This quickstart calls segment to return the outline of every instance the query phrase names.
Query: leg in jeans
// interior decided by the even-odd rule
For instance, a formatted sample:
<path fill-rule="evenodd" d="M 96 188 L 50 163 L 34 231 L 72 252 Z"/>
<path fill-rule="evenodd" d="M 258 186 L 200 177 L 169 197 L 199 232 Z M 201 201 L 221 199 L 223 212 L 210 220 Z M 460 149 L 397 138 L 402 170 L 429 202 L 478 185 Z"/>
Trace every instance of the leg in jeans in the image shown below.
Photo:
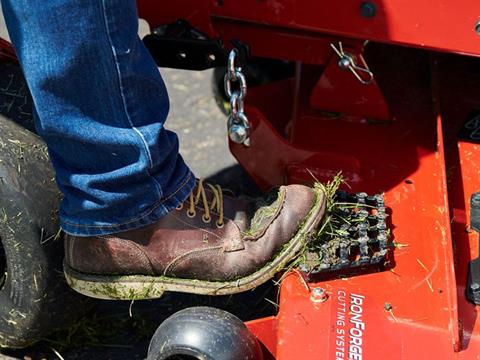
<path fill-rule="evenodd" d="M 168 95 L 156 65 L 137 35 L 138 24 L 135 0 L 3 0 L 2 4 L 9 31 L 31 91 L 37 111 L 36 123 L 38 132 L 46 140 L 57 177 L 57 183 L 65 196 L 61 208 L 61 227 L 68 233 L 82 236 L 108 234 L 140 227 L 154 222 L 168 213 L 186 198 L 194 185 L 195 180 L 179 154 L 177 136 L 163 127 L 169 108 Z"/>
<path fill-rule="evenodd" d="M 60 189 L 64 195 L 61 211 L 61 226 L 67 233 L 65 247 L 65 273 L 68 281 L 75 290 L 90 296 L 113 299 L 133 299 L 158 297 L 166 290 L 210 294 L 228 294 L 248 290 L 266 281 L 296 256 L 323 216 L 325 204 L 323 191 L 298 185 L 287 186 L 260 201 L 248 202 L 223 194 L 221 187 L 195 180 L 178 153 L 178 141 L 176 135 L 162 128 L 168 113 L 168 100 L 165 88 L 154 62 L 137 36 L 137 17 L 135 0 L 2 0 L 8 27 L 36 106 L 38 132 L 47 143 Z"/>

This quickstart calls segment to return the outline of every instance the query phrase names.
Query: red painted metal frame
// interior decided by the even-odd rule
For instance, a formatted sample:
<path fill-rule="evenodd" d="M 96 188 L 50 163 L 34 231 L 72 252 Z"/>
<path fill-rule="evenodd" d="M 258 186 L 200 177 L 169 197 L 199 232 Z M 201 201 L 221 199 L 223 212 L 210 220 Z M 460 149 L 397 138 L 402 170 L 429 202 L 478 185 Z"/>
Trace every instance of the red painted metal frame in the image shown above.
<path fill-rule="evenodd" d="M 453 56 L 439 57 L 387 47 L 377 47 L 371 59 L 392 108 L 395 119 L 393 123 L 360 123 L 346 114 L 332 120 L 309 110 L 305 100 L 288 112 L 294 102 L 287 97 L 297 98 L 308 92 L 311 73 L 308 68 L 296 74 L 301 79 L 271 84 L 251 91 L 248 111 L 253 122 L 252 145 L 248 148 L 231 143 L 232 152 L 263 188 L 285 182 L 312 182 L 310 172 L 324 182 L 339 168 L 345 170 L 353 191 L 384 192 L 387 203 L 392 213 L 393 235 L 396 242 L 405 245 L 395 250 L 395 267 L 390 271 L 310 283 L 307 289 L 297 273 L 292 273 L 282 284 L 278 316 L 248 324 L 252 330 L 265 344 L 275 359 L 289 359 L 348 358 L 348 336 L 344 334 L 353 327 L 348 321 L 352 294 L 363 297 L 362 312 L 362 353 L 364 358 L 412 359 L 423 358 L 452 359 L 456 358 L 475 359 L 480 355 L 480 327 L 475 307 L 467 302 L 464 295 L 468 261 L 477 255 L 477 236 L 466 232 L 468 221 L 468 200 L 471 193 L 480 189 L 480 146 L 456 140 L 459 129 L 473 108 L 480 109 L 480 95 L 474 91 L 480 75 L 470 71 L 480 64 L 477 60 Z M 312 302 L 309 288 L 320 286 L 328 291 L 330 299 L 320 304 Z M 404 63 L 403 73 L 392 72 L 398 60 Z M 383 55 L 387 53 L 396 61 L 384 62 Z M 266 103 L 268 95 L 279 101 Z M 393 305 L 390 311 L 384 310 L 387 303 Z M 426 70 L 431 76 L 422 77 Z"/>
<path fill-rule="evenodd" d="M 416 69 L 417 55 L 380 47 L 379 52 L 393 51 L 391 55 L 397 59 L 402 58 L 408 72 L 394 75 L 388 70 L 395 64 L 374 60 L 379 78 L 386 77 L 385 93 L 398 100 L 392 104 L 395 120 L 392 124 L 351 122 L 351 116 L 328 119 L 309 111 L 308 106 L 299 104 L 292 121 L 282 123 L 280 113 L 274 113 L 277 104 L 265 104 L 265 93 L 276 94 L 269 89 L 258 88 L 250 92 L 250 112 L 253 123 L 252 144 L 250 148 L 231 144 L 232 152 L 263 188 L 283 182 L 312 182 L 310 172 L 324 182 L 339 169 L 345 170 L 353 191 L 385 192 L 386 202 L 391 209 L 395 241 L 406 246 L 395 251 L 395 266 L 392 271 L 308 284 L 327 289 L 331 297 L 326 303 L 318 304 L 311 301 L 309 291 L 297 276 L 289 276 L 282 284 L 280 310 L 276 319 L 276 346 L 273 350 L 276 359 L 308 359 L 320 358 L 319 354 L 328 354 L 324 358 L 348 357 L 348 352 L 338 331 L 348 331 L 350 325 L 339 326 L 336 320 L 346 297 L 348 314 L 349 297 L 344 294 L 356 294 L 364 297 L 362 318 L 365 325 L 362 341 L 363 357 L 371 358 L 407 359 L 433 357 L 445 359 L 456 357 L 461 346 L 457 307 L 458 296 L 455 278 L 444 152 L 443 119 L 432 103 L 429 83 L 417 82 L 421 69 Z M 297 74 L 300 78 L 297 97 L 308 91 L 311 72 L 306 69 Z M 470 343 L 470 350 L 480 345 L 478 335 Z M 281 140 L 280 130 L 289 127 L 288 137 Z M 385 303 L 392 304 L 392 313 L 384 310 Z M 283 84 L 269 84 L 270 89 Z M 277 119 L 273 126 L 267 119 Z M 425 56 L 420 56 L 427 67 Z M 412 88 L 416 89 L 415 93 L 409 94 Z"/>
<path fill-rule="evenodd" d="M 19 60 L 17 60 L 15 52 L 11 44 L 7 41 L 1 38 L 0 39 L 0 57 L 1 61 L 11 61 L 16 62 Z"/>
<path fill-rule="evenodd" d="M 480 55 L 480 39 L 475 31 L 476 23 L 480 18 L 480 3 L 476 0 L 464 0 L 460 2 L 449 0 L 428 1 L 424 0 L 406 0 L 400 1 L 370 0 L 376 7 L 376 16 L 371 18 L 361 17 L 360 7 L 364 0 L 337 1 L 319 0 L 244 0 L 240 2 L 231 0 L 180 0 L 170 3 L 160 3 L 156 0 L 138 0 L 141 16 L 148 20 L 152 26 L 171 22 L 174 18 L 184 18 L 211 35 L 219 33 L 225 22 L 236 28 L 235 36 L 240 38 L 244 35 L 242 29 L 247 28 L 266 31 L 273 35 L 269 42 L 264 37 L 249 39 L 253 49 L 271 54 L 279 51 L 278 47 L 288 51 L 292 49 L 285 38 L 291 36 L 291 42 L 302 42 L 301 38 L 305 36 L 315 37 L 315 34 L 327 34 L 335 36 L 392 43 L 445 51 Z M 306 46 L 302 52 L 310 52 Z M 286 56 L 296 56 L 292 53 Z"/>
<path fill-rule="evenodd" d="M 251 147 L 231 144 L 232 153 L 263 189 L 285 183 L 312 182 L 312 175 L 324 182 L 341 169 L 353 191 L 383 192 L 392 216 L 392 235 L 396 243 L 404 245 L 395 250 L 392 270 L 332 279 L 302 279 L 298 272 L 291 272 L 281 284 L 279 313 L 275 316 L 246 323 L 261 341 L 268 359 L 377 359 L 476 359 L 480 353 L 480 323 L 477 319 L 477 308 L 467 302 L 464 296 L 467 262 L 478 254 L 477 236 L 467 231 L 469 194 L 480 189 L 480 146 L 457 140 L 458 130 L 472 109 L 480 109 L 480 95 L 478 91 L 480 63 L 476 58 L 425 51 L 431 49 L 447 52 L 480 56 L 480 37 L 474 32 L 480 13 L 479 0 L 465 0 L 460 3 L 449 0 L 430 1 L 420 0 L 387 1 L 371 0 L 377 7 L 376 17 L 366 19 L 360 15 L 361 0 L 343 2 L 320 0 L 179 0 L 169 3 L 152 0 L 138 0 L 140 13 L 153 27 L 183 18 L 211 36 L 219 36 L 228 44 L 231 39 L 237 38 L 250 45 L 254 56 L 288 60 L 298 62 L 295 77 L 253 88 L 249 91 L 246 110 L 252 123 Z M 333 61 L 332 42 L 357 44 L 370 39 L 365 56 L 388 107 L 389 121 L 377 121 L 375 101 L 367 101 L 371 108 L 354 108 L 343 100 L 339 113 L 333 116 L 322 111 L 321 100 L 310 101 L 327 64 Z M 333 75 L 337 88 L 372 99 L 372 92 L 354 89 Z M 330 298 L 321 304 L 311 300 L 311 289 L 318 286 L 327 290 Z M 425 49 L 421 50 L 399 48 L 398 44 Z"/>
<path fill-rule="evenodd" d="M 395 250 L 393 270 L 322 281 L 310 280 L 307 286 L 297 273 L 291 274 L 282 282 L 278 315 L 247 324 L 263 343 L 271 357 L 279 360 L 365 358 L 383 359 L 454 358 L 475 359 L 480 355 L 480 323 L 477 319 L 475 307 L 467 302 L 464 295 L 467 264 L 478 252 L 476 235 L 467 232 L 469 195 L 480 188 L 480 145 L 457 141 L 458 130 L 473 108 L 480 108 L 478 61 L 464 57 L 379 45 L 378 43 L 399 44 L 451 53 L 480 55 L 480 37 L 474 30 L 480 15 L 480 4 L 477 0 L 453 1 L 369 1 L 377 6 L 377 15 L 371 19 L 360 15 L 361 0 L 343 2 L 320 0 L 245 0 L 241 2 L 228 0 L 180 0 L 157 11 L 158 3 L 153 0 L 139 0 L 141 14 L 153 26 L 183 18 L 212 36 L 220 36 L 226 44 L 234 37 L 250 45 L 254 56 L 297 61 L 296 77 L 251 89 L 247 101 L 247 112 L 252 123 L 251 147 L 231 144 L 232 153 L 262 188 L 293 182 L 312 182 L 311 173 L 324 182 L 341 169 L 353 191 L 383 192 L 392 214 L 393 236 L 396 242 L 405 245 Z M 366 57 L 382 92 L 379 96 L 370 89 L 348 85 L 349 80 L 342 80 L 339 72 L 328 77 L 336 90 L 327 100 L 314 94 L 329 84 L 318 81 L 326 74 L 325 65 L 334 63 L 334 56 L 329 44 L 340 41 L 357 46 L 366 39 L 375 43 L 367 46 Z M 360 340 L 348 335 L 353 325 L 354 310 L 362 311 L 356 323 L 361 328 L 361 347 L 351 348 L 358 353 L 349 353 L 349 342 Z M 325 288 L 331 297 L 324 303 L 312 303 L 310 289 L 315 286 Z M 366 97 L 367 106 L 354 107 L 347 100 Z M 332 110 L 332 105 L 339 115 L 326 114 L 320 110 Z M 388 120 L 392 122 L 373 122 L 371 118 Z M 378 101 L 384 96 L 387 107 Z M 342 90 L 349 93 L 342 99 Z M 389 116 L 374 116 L 388 112 Z"/>

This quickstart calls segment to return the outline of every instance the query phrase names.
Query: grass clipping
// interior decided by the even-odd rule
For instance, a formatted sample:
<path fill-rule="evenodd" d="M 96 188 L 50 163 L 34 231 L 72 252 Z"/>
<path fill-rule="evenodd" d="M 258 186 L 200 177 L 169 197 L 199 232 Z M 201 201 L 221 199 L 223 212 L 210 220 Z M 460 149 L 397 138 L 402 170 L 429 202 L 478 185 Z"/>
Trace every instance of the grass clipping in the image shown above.
<path fill-rule="evenodd" d="M 359 204 L 340 202 L 337 201 L 337 193 L 341 185 L 345 184 L 343 176 L 339 173 L 325 184 L 316 180 L 314 186 L 317 189 L 323 191 L 325 196 L 326 206 L 324 217 L 318 228 L 308 240 L 296 259 L 289 265 L 288 271 L 302 264 L 316 262 L 320 265 L 322 250 L 322 245 L 331 243 L 333 250 L 340 236 L 345 235 L 345 230 L 341 229 L 346 225 L 350 225 L 361 220 L 350 216 L 345 216 L 345 210 L 355 208 Z M 315 254 L 317 257 L 315 260 Z"/>
<path fill-rule="evenodd" d="M 317 232 L 315 232 L 313 241 L 309 243 L 314 246 L 332 240 L 337 236 L 342 234 L 341 226 L 345 224 L 350 224 L 355 219 L 342 218 L 337 215 L 340 209 L 344 209 L 348 207 L 353 207 L 358 204 L 341 203 L 337 202 L 337 192 L 341 185 L 345 183 L 341 173 L 339 173 L 330 181 L 325 184 L 316 181 L 314 187 L 322 190 L 325 195 L 326 203 L 326 208 L 324 218 Z"/>

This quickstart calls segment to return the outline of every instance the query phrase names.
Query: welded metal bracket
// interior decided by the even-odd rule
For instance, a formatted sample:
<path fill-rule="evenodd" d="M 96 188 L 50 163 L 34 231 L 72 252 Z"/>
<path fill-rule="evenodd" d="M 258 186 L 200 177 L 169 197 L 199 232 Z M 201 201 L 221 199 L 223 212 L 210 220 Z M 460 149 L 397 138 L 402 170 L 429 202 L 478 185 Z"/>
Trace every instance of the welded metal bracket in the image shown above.
<path fill-rule="evenodd" d="M 373 71 L 369 68 L 363 55 L 364 51 L 364 44 L 347 45 L 340 42 L 339 45 L 332 44 L 332 56 L 325 68 L 320 78 L 310 94 L 310 106 L 315 109 L 332 112 L 341 113 L 358 117 L 362 119 L 382 121 L 390 121 L 391 117 L 388 105 L 383 95 L 382 91 L 375 80 Z"/>
<path fill-rule="evenodd" d="M 152 33 L 143 38 L 143 42 L 150 52 L 159 67 L 165 67 L 189 70 L 202 70 L 224 66 L 227 62 L 229 52 L 220 38 L 210 38 L 206 35 L 193 27 L 185 20 L 178 20 L 174 23 L 161 26 L 154 29 Z M 249 55 L 249 47 L 237 40 L 232 40 L 232 46 L 238 50 L 237 62 L 240 66 L 244 66 Z"/>

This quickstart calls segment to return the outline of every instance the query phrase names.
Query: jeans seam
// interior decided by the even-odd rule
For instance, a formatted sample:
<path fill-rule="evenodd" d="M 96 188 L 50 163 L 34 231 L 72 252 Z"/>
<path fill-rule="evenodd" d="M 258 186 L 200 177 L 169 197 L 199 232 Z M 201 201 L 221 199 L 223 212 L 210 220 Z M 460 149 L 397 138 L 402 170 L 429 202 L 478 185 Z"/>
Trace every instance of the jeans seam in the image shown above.
<path fill-rule="evenodd" d="M 150 172 L 148 169 L 153 169 L 154 166 L 152 157 L 146 141 L 143 135 L 133 124 L 132 120 L 128 111 L 125 95 L 123 89 L 123 85 L 121 72 L 117 53 L 110 33 L 110 29 L 108 21 L 105 0 L 102 0 L 102 11 L 105 28 L 109 44 L 112 51 L 112 54 L 115 65 L 120 95 L 125 116 L 130 127 L 137 133 L 146 152 L 149 162 L 149 167 L 146 171 L 147 175 L 152 179 L 155 184 L 159 199 L 161 197 L 163 192 L 161 184 L 157 180 Z"/>
<path fill-rule="evenodd" d="M 74 227 L 81 228 L 98 228 L 96 229 L 105 228 L 110 228 L 119 227 L 137 222 L 147 217 L 160 207 L 167 201 L 173 197 L 186 186 L 192 177 L 192 173 L 189 173 L 188 177 L 178 186 L 176 190 L 166 197 L 161 199 L 161 200 L 153 205 L 151 209 L 144 214 L 134 219 L 132 219 L 126 222 L 116 224 L 104 225 L 87 225 L 71 223 L 71 222 L 63 220 L 62 222 L 67 225 Z"/>

